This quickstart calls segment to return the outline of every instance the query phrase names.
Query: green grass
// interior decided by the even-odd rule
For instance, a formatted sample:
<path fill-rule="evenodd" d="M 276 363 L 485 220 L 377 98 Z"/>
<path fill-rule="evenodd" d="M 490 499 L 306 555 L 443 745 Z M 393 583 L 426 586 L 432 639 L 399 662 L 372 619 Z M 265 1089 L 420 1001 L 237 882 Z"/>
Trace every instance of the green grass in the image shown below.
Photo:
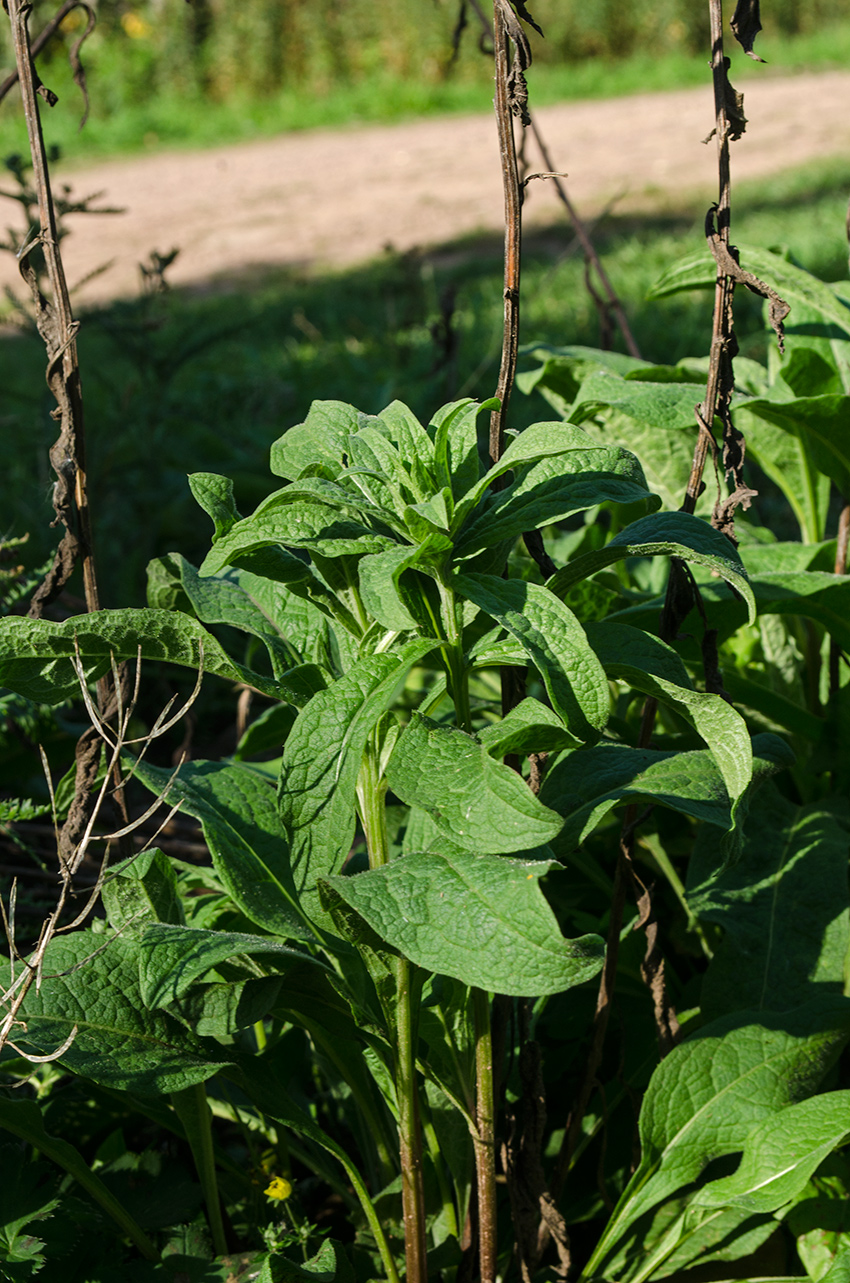
<path fill-rule="evenodd" d="M 268 447 L 281 432 L 303 418 L 313 398 L 338 398 L 372 413 L 398 397 L 426 418 L 441 403 L 459 395 L 490 396 L 496 383 L 501 337 L 501 237 L 495 236 L 453 242 L 425 255 L 390 256 L 350 271 L 321 276 L 273 269 L 254 280 L 218 282 L 216 288 L 117 306 L 85 315 L 80 336 L 93 507 L 107 604 L 139 604 L 143 599 L 147 559 L 174 549 L 198 560 L 209 545 L 208 521 L 189 498 L 186 473 L 203 469 L 235 476 L 238 501 L 246 512 L 268 491 Z M 595 230 L 595 241 L 627 310 L 644 355 L 661 363 L 708 352 L 712 296 L 694 292 L 647 305 L 646 290 L 670 263 L 702 246 L 702 208 L 670 206 L 650 216 L 608 216 Z M 0 533 L 31 534 L 27 563 L 37 565 L 53 546 L 47 449 L 55 436 L 39 341 L 30 335 L 0 338 L 0 449 L 5 462 L 5 529 Z M 827 279 L 847 278 L 845 222 L 849 184 L 846 165 L 816 165 L 758 186 L 741 182 L 735 189 L 733 220 L 736 241 L 788 247 L 801 264 Z M 527 237 L 523 283 L 522 342 L 599 343 L 598 318 L 584 287 L 582 264 L 568 227 L 558 223 Z M 762 359 L 765 353 L 759 301 L 741 290 L 735 298 L 742 352 Z M 551 414 L 544 401 L 515 393 L 510 416 L 516 428 Z M 440 315 L 450 309 L 456 349 L 448 353 L 439 338 Z"/>
<path fill-rule="evenodd" d="M 45 77 L 61 101 L 52 111 L 44 110 L 46 136 L 73 162 L 164 147 L 202 147 L 318 127 L 339 127 L 356 123 L 398 121 L 422 116 L 490 110 L 493 71 L 485 58 L 457 79 L 429 80 L 378 72 L 355 83 L 336 85 L 325 93 L 286 89 L 274 95 L 248 97 L 233 95 L 225 102 L 210 101 L 195 94 L 156 93 L 142 96 L 141 101 L 127 101 L 122 88 L 122 69 L 105 40 L 87 59 L 93 104 L 88 124 L 80 134 L 81 97 L 64 62 L 53 60 Z M 645 51 L 621 60 L 591 58 L 567 65 L 535 64 L 528 74 L 532 105 L 687 87 L 708 83 L 705 56 Z M 764 68 L 743 55 L 730 37 L 734 83 L 740 88 L 761 75 L 850 67 L 850 24 L 850 20 L 808 35 L 759 37 L 758 47 L 768 64 Z M 25 135 L 15 91 L 0 105 L 0 126 L 6 151 L 25 147 Z"/>

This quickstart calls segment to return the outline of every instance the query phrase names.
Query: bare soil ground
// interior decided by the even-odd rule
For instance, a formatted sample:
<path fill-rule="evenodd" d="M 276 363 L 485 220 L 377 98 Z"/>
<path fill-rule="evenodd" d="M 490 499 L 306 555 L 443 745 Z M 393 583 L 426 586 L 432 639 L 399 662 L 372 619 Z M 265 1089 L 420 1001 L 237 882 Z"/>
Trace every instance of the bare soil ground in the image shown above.
<path fill-rule="evenodd" d="M 180 255 L 169 275 L 173 284 L 200 284 L 279 266 L 341 267 L 376 256 L 389 245 L 398 250 L 432 247 L 470 233 L 499 229 L 502 219 L 501 182 L 492 114 L 303 133 L 195 152 L 161 152 L 58 173 L 53 181 L 71 183 L 75 197 L 102 190 L 105 204 L 124 207 L 123 215 L 77 217 L 64 247 L 69 282 L 84 282 L 76 295 L 78 303 L 100 301 L 138 291 L 140 261 L 154 249 L 163 253 L 180 246 Z M 656 207 L 676 197 L 714 194 L 715 148 L 702 142 L 714 124 L 711 89 L 695 89 L 541 108 L 535 116 L 557 166 L 568 173 L 567 187 L 579 211 L 589 215 L 616 199 L 618 210 Z M 744 99 L 749 131 L 733 148 L 733 178 L 763 178 L 814 159 L 843 154 L 850 164 L 850 72 L 751 80 Z M 531 183 L 527 211 L 530 224 L 550 222 L 560 209 L 551 182 Z M 4 254 L 0 263 L 0 286 L 17 284 L 15 264 Z M 15 213 L 0 200 L 0 222 L 12 221 Z M 529 141 L 532 170 L 544 169 Z M 85 282 L 85 278 L 107 262 L 108 269 Z"/>

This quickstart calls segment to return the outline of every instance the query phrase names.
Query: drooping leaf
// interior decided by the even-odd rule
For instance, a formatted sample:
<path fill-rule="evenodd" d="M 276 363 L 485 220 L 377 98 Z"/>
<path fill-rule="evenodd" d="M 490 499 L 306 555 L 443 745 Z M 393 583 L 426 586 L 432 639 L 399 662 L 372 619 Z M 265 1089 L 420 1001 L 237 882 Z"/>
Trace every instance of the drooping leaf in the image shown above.
<path fill-rule="evenodd" d="M 388 784 L 402 801 L 427 811 L 442 834 L 461 847 L 477 853 L 509 853 L 533 849 L 552 840 L 561 828 L 561 817 L 541 804 L 515 772 L 490 756 L 484 745 L 462 731 L 446 728 L 416 713 L 397 743 L 387 769 Z"/>
<path fill-rule="evenodd" d="M 301 898 L 315 887 L 318 877 L 337 872 L 350 850 L 355 824 L 355 789 L 367 739 L 404 684 L 411 668 L 439 643 L 431 639 L 415 639 L 396 652 L 378 654 L 361 659 L 344 676 L 309 702 L 300 714 L 284 746 L 279 789 L 280 814 L 291 841 L 292 875 Z"/>
<path fill-rule="evenodd" d="M 549 768 L 540 793 L 540 801 L 564 817 L 564 826 L 552 845 L 557 854 L 568 854 L 595 828 L 614 806 L 630 802 L 659 804 L 723 829 L 731 829 L 732 819 L 729 798 L 719 769 L 708 751 L 679 752 L 632 748 L 624 745 L 606 744 L 561 754 Z M 766 733 L 753 738 L 753 777 L 762 779 L 794 761 L 792 753 L 780 738 Z"/>
<path fill-rule="evenodd" d="M 835 484 L 842 495 L 850 496 L 850 444 L 847 426 L 850 421 L 850 397 L 843 395 L 817 395 L 786 401 L 757 398 L 746 402 L 747 413 L 767 421 L 791 436 L 799 438 L 811 465 Z"/>
<path fill-rule="evenodd" d="M 831 287 L 779 255 L 755 246 L 743 244 L 738 246 L 741 265 L 770 283 L 792 306 L 798 302 L 817 312 L 823 320 L 850 335 L 850 310 Z M 669 270 L 652 286 L 647 296 L 651 299 L 663 297 L 684 289 L 714 287 L 717 274 L 716 263 L 708 251 L 701 251 L 682 260 Z"/>
<path fill-rule="evenodd" d="M 708 1183 L 696 1196 L 695 1203 L 704 1207 L 737 1206 L 755 1213 L 775 1212 L 801 1192 L 820 1163 L 850 1135 L 850 1091 L 833 1091 L 790 1104 L 758 1125 L 746 1138 L 740 1165 L 733 1175 Z"/>
<path fill-rule="evenodd" d="M 139 941 L 139 971 L 142 1000 L 148 1008 L 167 1007 L 180 998 L 201 978 L 221 963 L 240 956 L 267 956 L 278 972 L 314 959 L 276 939 L 235 932 L 208 930 L 162 923 L 150 923 L 143 932 Z"/>
<path fill-rule="evenodd" d="M 564 726 L 561 718 L 543 703 L 533 698 L 523 700 L 506 714 L 504 718 L 478 732 L 478 740 L 494 758 L 502 758 L 509 754 L 527 754 L 535 752 L 549 752 L 575 746 L 578 741 Z"/>
<path fill-rule="evenodd" d="M 136 936 L 80 930 L 53 940 L 46 950 L 42 987 L 31 986 L 20 1013 L 27 1030 L 15 1030 L 15 1043 L 37 1054 L 48 1055 L 64 1044 L 76 1025 L 76 1038 L 58 1062 L 69 1070 L 107 1087 L 149 1095 L 178 1090 L 202 1082 L 221 1070 L 231 1060 L 224 1048 L 191 1035 L 183 1025 L 165 1012 L 146 1010 L 140 990 L 138 941 Z"/>
<path fill-rule="evenodd" d="M 721 696 L 694 691 L 683 663 L 675 651 L 655 637 L 622 624 L 603 622 L 588 626 L 587 635 L 608 676 L 628 681 L 634 688 L 654 697 L 674 708 L 691 723 L 711 750 L 724 782 L 732 807 L 732 820 L 752 777 L 752 750 L 748 728 L 742 717 Z"/>
<path fill-rule="evenodd" d="M 238 523 L 212 547 L 200 569 L 201 576 L 215 574 L 246 555 L 268 546 L 294 547 L 317 552 L 328 558 L 379 552 L 396 546 L 394 539 L 367 526 L 355 516 L 347 516 L 337 508 L 317 500 L 304 499 L 271 508 Z"/>
<path fill-rule="evenodd" d="M 571 733 L 582 740 L 595 739 L 606 724 L 609 715 L 610 697 L 605 673 L 576 617 L 548 588 L 517 579 L 508 580 L 486 575 L 459 575 L 452 581 L 456 589 L 499 623 L 520 643 L 542 678 L 553 707 Z"/>
<path fill-rule="evenodd" d="M 305 665 L 275 679 L 233 661 L 213 635 L 198 620 L 178 612 L 144 609 L 124 609 L 71 617 L 61 622 L 10 617 L 0 620 L 0 684 L 37 702 L 55 704 L 79 693 L 79 682 L 71 663 L 77 644 L 89 682 L 110 671 L 110 658 L 135 660 L 140 651 L 142 660 L 161 660 L 196 670 L 202 662 L 204 672 L 253 687 L 270 696 L 301 705 L 324 681 L 318 669 Z"/>
<path fill-rule="evenodd" d="M 760 0 L 737 0 L 736 7 L 730 23 L 731 28 L 736 38 L 746 53 L 756 61 L 764 61 L 754 52 L 753 47 L 755 39 L 762 27 L 760 19 Z"/>
<path fill-rule="evenodd" d="M 327 880 L 333 888 L 382 938 L 417 965 L 481 988 L 518 996 L 555 993 L 580 984 L 599 973 L 605 948 L 599 936 L 585 936 L 573 942 L 562 937 L 554 916 L 540 890 L 538 880 L 557 865 L 549 861 L 525 861 L 457 852 L 450 857 L 434 853 L 410 854 L 377 869 L 350 877 L 338 876 Z"/>
<path fill-rule="evenodd" d="M 640 1118 L 641 1162 L 623 1194 L 586 1270 L 586 1277 L 607 1277 L 606 1266 L 614 1247 L 625 1239 L 641 1215 L 696 1180 L 712 1159 L 743 1150 L 754 1127 L 780 1115 L 780 1111 L 812 1095 L 850 1035 L 850 999 L 818 999 L 787 1013 L 761 1013 L 756 1022 L 752 1013 L 739 1013 L 713 1022 L 671 1052 L 656 1069 L 644 1098 Z M 672 1252 L 678 1239 L 674 1236 L 667 1253 Z"/>
<path fill-rule="evenodd" d="M 748 451 L 770 479 L 779 487 L 789 503 L 799 524 L 801 536 L 808 544 L 822 539 L 828 512 L 830 489 L 828 476 L 818 474 L 808 456 L 805 443 L 798 434 L 785 431 L 768 419 L 751 412 L 745 403 L 734 411 L 734 421 L 737 428 L 744 433 Z"/>
<path fill-rule="evenodd" d="M 755 619 L 755 604 L 743 562 L 730 540 L 705 522 L 686 513 L 664 512 L 645 517 L 627 526 L 598 551 L 583 554 L 559 570 L 547 582 L 547 588 L 558 596 L 562 596 L 574 584 L 606 567 L 629 557 L 659 555 L 677 557 L 712 571 L 727 581 L 747 601 L 750 623 Z"/>
<path fill-rule="evenodd" d="M 200 820 L 216 871 L 229 895 L 252 922 L 277 935 L 308 939 L 312 934 L 299 899 L 299 890 L 292 870 L 286 832 L 279 815 L 274 783 L 249 765 L 196 761 L 183 764 L 174 780 L 167 800 L 172 806 L 179 800 L 184 812 Z M 152 792 L 161 792 L 173 773 L 142 761 L 133 772 Z"/>
<path fill-rule="evenodd" d="M 230 567 L 218 575 L 202 577 L 180 554 L 170 554 L 148 566 L 148 599 L 150 605 L 168 608 L 162 593 L 163 575 L 169 571 L 190 608 L 204 624 L 226 624 L 262 639 L 268 650 L 274 671 L 284 673 L 301 663 L 321 663 L 327 659 L 327 625 L 324 615 L 300 593 L 293 592 L 284 584 L 240 568 Z M 157 592 L 151 589 L 152 575 L 156 575 Z M 303 567 L 303 578 L 308 576 L 310 569 Z"/>
<path fill-rule="evenodd" d="M 742 853 L 738 865 L 719 871 L 715 843 L 706 835 L 698 841 L 689 866 L 687 899 L 691 909 L 699 918 L 721 925 L 726 933 L 703 981 L 701 1004 L 709 1019 L 742 1008 L 758 1011 L 784 1010 L 826 990 L 843 991 L 844 962 L 850 940 L 850 910 L 847 885 L 848 836 L 832 814 L 820 804 L 798 807 L 785 800 L 775 787 L 768 786 L 755 798 L 745 825 Z"/>

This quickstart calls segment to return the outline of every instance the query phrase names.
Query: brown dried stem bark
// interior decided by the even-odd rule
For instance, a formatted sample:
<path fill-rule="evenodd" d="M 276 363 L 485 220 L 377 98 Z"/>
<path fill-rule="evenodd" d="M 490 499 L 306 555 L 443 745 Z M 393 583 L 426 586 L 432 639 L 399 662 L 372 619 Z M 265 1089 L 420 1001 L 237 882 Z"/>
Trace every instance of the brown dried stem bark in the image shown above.
<path fill-rule="evenodd" d="M 30 290 L 36 312 L 36 323 L 48 353 L 47 383 L 58 404 L 53 414 L 60 422 L 60 433 L 49 454 L 57 479 L 53 494 L 56 517 L 66 528 L 50 572 L 34 597 L 28 614 L 39 619 L 45 606 L 56 597 L 70 576 L 78 557 L 81 561 L 86 605 L 91 612 L 99 608 L 86 481 L 82 392 L 76 344 L 78 325 L 73 316 L 61 255 L 45 147 L 36 95 L 51 99 L 35 72 L 28 28 L 30 6 L 20 0 L 7 0 L 39 209 L 39 233 L 20 253 L 21 273 Z M 42 295 L 34 268 L 28 262 L 29 255 L 38 244 L 42 248 L 52 297 L 49 301 Z"/>
<path fill-rule="evenodd" d="M 521 194 L 511 105 L 509 99 L 508 81 L 510 72 L 510 43 L 500 0 L 494 0 L 495 92 L 495 108 L 503 178 L 505 235 L 504 244 L 504 315 L 501 363 L 495 395 L 501 400 L 500 408 L 491 412 L 490 431 L 490 455 L 492 463 L 497 463 L 503 451 L 505 423 L 516 370 L 519 332 L 521 234 Z"/>

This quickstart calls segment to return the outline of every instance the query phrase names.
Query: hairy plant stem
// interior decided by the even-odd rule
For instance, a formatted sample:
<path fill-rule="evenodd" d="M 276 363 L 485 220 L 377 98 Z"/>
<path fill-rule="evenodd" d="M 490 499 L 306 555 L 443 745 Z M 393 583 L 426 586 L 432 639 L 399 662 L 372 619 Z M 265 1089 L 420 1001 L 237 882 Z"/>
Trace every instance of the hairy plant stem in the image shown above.
<path fill-rule="evenodd" d="M 420 981 L 415 968 L 406 958 L 399 956 L 394 961 L 396 988 L 395 1008 L 396 1066 L 396 1090 L 399 1112 L 399 1148 L 402 1183 L 402 1206 L 405 1237 L 406 1283 L 427 1283 L 427 1256 L 426 1227 L 422 1173 L 422 1142 L 415 1054 Z M 385 806 L 386 782 L 380 778 L 378 767 L 380 749 L 375 732 L 371 738 L 360 773 L 357 789 L 361 820 L 366 838 L 370 868 L 375 869 L 389 863 L 389 845 Z"/>
<path fill-rule="evenodd" d="M 440 584 L 440 590 L 443 607 L 443 616 L 448 644 L 442 651 L 443 659 L 445 664 L 450 695 L 454 704 L 457 725 L 468 733 L 472 733 L 473 726 L 469 693 L 469 676 L 464 660 L 462 636 L 462 618 L 458 617 L 463 605 L 458 602 L 456 595 L 450 587 Z"/>
<path fill-rule="evenodd" d="M 479 1263 L 481 1283 L 495 1283 L 497 1260 L 496 1178 L 495 1169 L 495 1110 L 491 1023 L 489 995 L 484 991 L 473 988 L 472 997 L 476 1054 L 476 1129 L 474 1139 L 478 1201 Z"/>

